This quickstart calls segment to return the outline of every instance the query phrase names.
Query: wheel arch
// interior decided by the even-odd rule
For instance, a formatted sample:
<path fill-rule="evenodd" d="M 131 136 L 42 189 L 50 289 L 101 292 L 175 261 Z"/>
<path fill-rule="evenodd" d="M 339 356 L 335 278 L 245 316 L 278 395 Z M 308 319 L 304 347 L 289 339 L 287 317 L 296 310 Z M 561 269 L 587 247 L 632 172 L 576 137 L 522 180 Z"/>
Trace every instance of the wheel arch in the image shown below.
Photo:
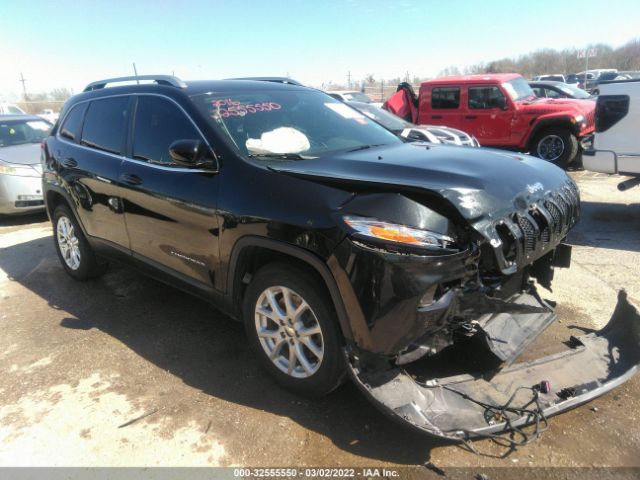
<path fill-rule="evenodd" d="M 537 119 L 533 121 L 532 126 L 526 140 L 525 145 L 527 149 L 532 149 L 537 136 L 542 132 L 546 130 L 561 129 L 569 130 L 573 135 L 578 136 L 580 126 L 576 124 L 572 124 L 570 118 L 564 116 L 562 117 L 557 117 Z"/>
<path fill-rule="evenodd" d="M 251 276 L 260 268 L 269 263 L 281 261 L 309 271 L 324 285 L 336 312 L 340 329 L 342 334 L 347 341 L 353 338 L 347 312 L 336 282 L 329 268 L 321 258 L 312 252 L 297 246 L 280 241 L 256 236 L 244 236 L 237 241 L 232 251 L 228 266 L 227 283 L 227 295 L 230 306 L 236 318 L 242 318 L 241 309 L 243 296 Z"/>
<path fill-rule="evenodd" d="M 53 221 L 53 215 L 56 208 L 62 204 L 67 206 L 71 212 L 86 238 L 89 240 L 86 230 L 77 213 L 73 206 L 74 204 L 68 194 L 63 189 L 58 189 L 48 188 L 45 195 L 45 205 L 47 213 L 51 221 Z"/>

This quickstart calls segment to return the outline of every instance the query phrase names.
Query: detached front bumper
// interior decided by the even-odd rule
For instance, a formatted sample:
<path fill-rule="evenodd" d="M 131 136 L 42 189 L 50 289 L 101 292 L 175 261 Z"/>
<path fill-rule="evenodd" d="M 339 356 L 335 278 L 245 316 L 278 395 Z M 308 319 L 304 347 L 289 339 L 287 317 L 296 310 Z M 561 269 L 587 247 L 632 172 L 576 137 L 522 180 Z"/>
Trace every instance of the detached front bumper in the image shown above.
<path fill-rule="evenodd" d="M 370 361 L 356 350 L 346 351 L 350 376 L 370 400 L 385 413 L 404 424 L 430 435 L 455 440 L 463 440 L 489 434 L 501 433 L 539 420 L 541 416 L 499 409 L 511 400 L 511 406 L 531 411 L 532 395 L 537 396 L 539 412 L 548 417 L 589 401 L 628 380 L 638 369 L 640 362 L 640 317 L 636 309 L 628 302 L 625 292 L 621 290 L 616 308 L 608 324 L 600 331 L 568 339 L 569 349 L 560 353 L 508 367 L 445 377 L 418 378 L 401 367 L 383 367 L 384 363 Z M 549 391 L 534 388 L 542 382 L 552 385 Z"/>

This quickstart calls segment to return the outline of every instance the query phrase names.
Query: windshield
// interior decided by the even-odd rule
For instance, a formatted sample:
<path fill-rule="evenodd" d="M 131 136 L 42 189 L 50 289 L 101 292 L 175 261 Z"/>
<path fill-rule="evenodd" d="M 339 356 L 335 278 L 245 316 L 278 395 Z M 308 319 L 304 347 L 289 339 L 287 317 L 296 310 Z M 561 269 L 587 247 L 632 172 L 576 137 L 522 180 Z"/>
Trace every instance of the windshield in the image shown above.
<path fill-rule="evenodd" d="M 528 98 L 535 98 L 535 94 L 525 79 L 520 77 L 507 82 L 503 83 L 503 87 L 509 94 L 513 101 L 524 100 Z"/>
<path fill-rule="evenodd" d="M 308 90 L 269 89 L 265 90 L 199 94 L 192 96 L 192 100 L 215 128 L 222 131 L 241 153 L 253 156 L 277 156 L 297 159 L 321 156 L 330 152 L 403 142 L 392 133 L 352 108 L 318 91 Z"/>
<path fill-rule="evenodd" d="M 558 88 L 567 94 L 575 98 L 580 99 L 587 99 L 591 97 L 589 93 L 573 85 L 559 85 Z"/>
<path fill-rule="evenodd" d="M 4 121 L 0 120 L 0 147 L 4 147 L 32 143 L 39 143 L 47 137 L 51 126 L 49 123 L 41 120 L 18 120 Z"/>
<path fill-rule="evenodd" d="M 400 132 L 409 127 L 414 125 L 403 120 L 397 116 L 387 111 L 373 105 L 359 102 L 353 102 L 349 105 L 365 115 L 381 124 L 388 129 L 396 132 Z"/>

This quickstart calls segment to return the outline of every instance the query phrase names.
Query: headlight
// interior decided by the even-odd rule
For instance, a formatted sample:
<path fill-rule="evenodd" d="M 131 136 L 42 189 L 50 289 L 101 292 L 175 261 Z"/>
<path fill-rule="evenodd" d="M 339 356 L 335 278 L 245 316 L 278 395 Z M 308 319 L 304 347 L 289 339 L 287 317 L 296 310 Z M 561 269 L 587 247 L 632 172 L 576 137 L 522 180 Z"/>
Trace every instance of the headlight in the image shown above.
<path fill-rule="evenodd" d="M 454 246 L 455 241 L 452 237 L 438 233 L 397 224 L 390 223 L 376 219 L 354 216 L 346 216 L 342 218 L 346 224 L 353 229 L 356 234 L 376 240 L 416 247 L 423 247 L 441 249 L 447 249 Z"/>
<path fill-rule="evenodd" d="M 40 177 L 41 175 L 38 171 L 33 168 L 29 166 L 24 166 L 12 164 L 12 165 L 0 162 L 0 174 L 28 177 Z"/>
<path fill-rule="evenodd" d="M 572 123 L 579 123 L 577 124 L 584 122 L 585 118 L 583 115 L 579 115 L 574 117 L 574 122 Z"/>

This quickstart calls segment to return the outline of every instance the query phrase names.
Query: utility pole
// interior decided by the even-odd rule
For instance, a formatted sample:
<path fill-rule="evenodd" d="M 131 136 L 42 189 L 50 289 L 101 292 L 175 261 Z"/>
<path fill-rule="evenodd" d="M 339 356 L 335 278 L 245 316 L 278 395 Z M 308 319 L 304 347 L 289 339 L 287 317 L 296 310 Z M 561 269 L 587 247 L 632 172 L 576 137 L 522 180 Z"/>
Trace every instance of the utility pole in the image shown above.
<path fill-rule="evenodd" d="M 351 73 L 349 69 L 347 76 L 348 82 L 348 88 L 350 91 L 351 87 Z"/>
<path fill-rule="evenodd" d="M 25 101 L 27 101 L 28 100 L 26 88 L 26 80 L 24 77 L 22 71 L 20 74 L 20 82 L 22 83 L 23 91 L 23 96 Z"/>

